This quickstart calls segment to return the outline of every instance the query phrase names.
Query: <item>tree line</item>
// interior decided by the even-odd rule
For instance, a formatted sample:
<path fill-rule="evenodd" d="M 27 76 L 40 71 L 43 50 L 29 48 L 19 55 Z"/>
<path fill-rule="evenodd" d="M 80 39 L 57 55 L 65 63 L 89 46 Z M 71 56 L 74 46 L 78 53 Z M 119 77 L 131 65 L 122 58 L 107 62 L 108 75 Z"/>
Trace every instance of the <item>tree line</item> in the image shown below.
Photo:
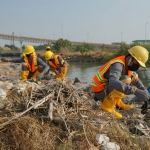
<path fill-rule="evenodd" d="M 110 49 L 106 48 L 105 45 L 99 46 L 98 46 L 91 44 L 87 43 L 83 43 L 76 45 L 72 45 L 70 41 L 69 40 L 60 38 L 56 42 L 52 43 L 49 45 L 47 44 L 35 46 L 33 45 L 36 51 L 38 51 L 45 50 L 46 46 L 50 46 L 53 52 L 57 53 L 61 53 L 61 50 L 64 49 L 68 52 L 79 52 L 83 55 L 88 53 L 90 51 L 98 51 L 96 50 L 103 51 L 108 51 L 109 54 Z M 128 49 L 136 45 L 140 45 L 141 44 L 135 43 L 128 44 L 124 42 L 122 42 L 118 48 L 111 50 L 114 51 L 113 55 L 109 55 L 109 57 L 105 56 L 108 57 L 105 59 L 111 59 L 111 57 L 122 55 L 126 55 L 128 53 Z M 0 51 L 2 51 L 6 49 L 15 51 L 19 51 L 21 49 L 13 45 L 7 45 L 7 44 L 3 47 L 5 48 L 0 47 Z M 141 45 L 141 46 L 145 47 L 150 53 L 150 44 L 144 44 L 146 45 Z M 23 45 L 22 48 L 23 50 L 25 47 L 25 45 Z"/>

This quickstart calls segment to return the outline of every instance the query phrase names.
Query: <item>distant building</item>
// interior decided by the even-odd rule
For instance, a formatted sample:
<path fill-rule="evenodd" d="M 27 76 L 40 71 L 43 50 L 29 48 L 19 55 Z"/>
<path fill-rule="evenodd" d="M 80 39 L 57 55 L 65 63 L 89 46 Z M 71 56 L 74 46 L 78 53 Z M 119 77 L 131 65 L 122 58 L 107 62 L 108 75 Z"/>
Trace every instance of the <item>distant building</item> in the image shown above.
<path fill-rule="evenodd" d="M 135 41 L 131 41 L 136 44 L 136 43 L 142 45 L 146 44 L 150 44 L 150 40 L 133 40 Z"/>

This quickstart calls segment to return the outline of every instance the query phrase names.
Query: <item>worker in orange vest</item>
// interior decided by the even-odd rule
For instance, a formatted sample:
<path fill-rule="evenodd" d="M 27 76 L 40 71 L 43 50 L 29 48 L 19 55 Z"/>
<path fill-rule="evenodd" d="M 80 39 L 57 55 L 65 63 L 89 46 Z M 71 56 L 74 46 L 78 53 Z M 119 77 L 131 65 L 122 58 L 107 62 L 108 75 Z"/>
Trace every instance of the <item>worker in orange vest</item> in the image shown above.
<path fill-rule="evenodd" d="M 120 56 L 110 60 L 102 66 L 92 80 L 92 89 L 95 95 L 94 99 L 97 101 L 97 100 L 101 100 L 102 102 L 101 109 L 114 115 L 114 116 L 118 118 L 122 118 L 121 114 L 115 110 L 115 106 L 117 106 L 123 109 L 128 109 L 132 108 L 132 105 L 128 105 L 124 103 L 123 104 L 122 98 L 123 98 L 127 95 L 133 94 L 139 99 L 143 100 L 144 103 L 142 107 L 142 111 L 140 111 L 144 114 L 145 112 L 146 114 L 149 97 L 149 95 L 146 89 L 141 81 L 138 77 L 137 73 L 134 71 L 136 71 L 141 67 L 146 67 L 145 63 L 146 63 L 149 57 L 149 53 L 144 47 L 140 46 L 135 46 L 128 50 L 128 54 L 125 56 Z"/>
<path fill-rule="evenodd" d="M 32 79 L 33 81 L 40 80 L 43 78 L 45 73 L 49 70 L 49 66 L 40 58 L 37 55 L 33 46 L 29 45 L 28 44 L 25 48 L 25 49 L 22 54 L 22 57 L 18 59 L 8 59 L 4 58 L 0 59 L 4 62 L 7 62 L 22 63 L 22 80 L 25 81 L 28 79 Z"/>
<path fill-rule="evenodd" d="M 50 70 L 51 68 L 55 74 L 54 75 L 57 80 L 61 80 L 61 81 L 65 79 L 67 73 L 68 67 L 68 63 L 63 59 L 61 55 L 56 55 L 52 52 L 50 51 L 46 51 L 45 55 L 45 59 L 49 65 L 50 66 Z"/>

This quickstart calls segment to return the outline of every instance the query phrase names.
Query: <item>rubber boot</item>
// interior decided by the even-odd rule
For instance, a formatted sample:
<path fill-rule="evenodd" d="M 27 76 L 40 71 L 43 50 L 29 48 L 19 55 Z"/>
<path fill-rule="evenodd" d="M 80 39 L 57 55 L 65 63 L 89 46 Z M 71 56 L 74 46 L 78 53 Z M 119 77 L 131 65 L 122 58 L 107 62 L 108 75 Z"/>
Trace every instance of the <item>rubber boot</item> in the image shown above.
<path fill-rule="evenodd" d="M 56 78 L 56 80 L 64 80 L 66 76 L 67 72 L 67 66 L 63 66 L 65 67 L 61 67 L 60 72 L 58 75 L 59 77 Z"/>
<path fill-rule="evenodd" d="M 29 71 L 27 70 L 23 71 L 22 72 L 22 80 L 25 81 L 27 80 L 29 73 Z"/>
<path fill-rule="evenodd" d="M 114 106 L 115 108 L 116 102 L 116 101 L 112 99 L 108 96 L 108 97 L 105 98 L 101 106 L 101 109 L 112 114 L 117 118 L 122 118 L 122 116 L 119 112 L 115 111 Z"/>
<path fill-rule="evenodd" d="M 117 106 L 122 109 L 124 109 L 124 110 L 133 108 L 132 105 L 130 105 L 123 103 L 122 98 L 126 97 L 125 96 L 125 94 L 116 90 L 113 90 L 112 93 L 112 95 L 114 95 L 116 102 L 116 106 Z M 117 95 L 118 95 L 118 96 L 117 97 Z"/>
<path fill-rule="evenodd" d="M 62 76 L 64 76 L 60 73 L 55 76 L 56 78 L 56 80 L 61 81 L 63 80 Z"/>
<path fill-rule="evenodd" d="M 37 70 L 33 75 L 32 78 L 35 82 L 36 81 L 36 77 L 41 73 Z"/>
<path fill-rule="evenodd" d="M 133 108 L 132 105 L 124 104 L 122 100 L 120 99 L 118 99 L 117 103 L 116 101 L 116 106 L 117 106 L 122 109 L 124 109 L 124 110 Z"/>

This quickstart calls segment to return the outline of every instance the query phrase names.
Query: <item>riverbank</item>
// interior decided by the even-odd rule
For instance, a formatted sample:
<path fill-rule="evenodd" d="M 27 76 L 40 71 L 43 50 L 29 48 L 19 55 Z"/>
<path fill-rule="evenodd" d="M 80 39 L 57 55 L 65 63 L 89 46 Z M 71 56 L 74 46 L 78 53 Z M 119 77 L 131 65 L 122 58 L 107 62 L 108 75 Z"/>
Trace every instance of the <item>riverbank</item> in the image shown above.
<path fill-rule="evenodd" d="M 67 52 L 64 50 L 63 49 L 60 53 L 56 53 L 56 54 L 60 54 L 63 58 L 69 62 L 104 62 L 108 60 L 108 58 L 113 57 L 113 56 L 116 52 L 113 50 L 108 50 L 104 51 L 100 50 L 90 51 L 82 54 L 79 52 Z M 37 52 L 37 53 L 40 57 L 44 59 L 44 57 L 45 51 L 40 51 L 42 52 Z"/>
<path fill-rule="evenodd" d="M 32 82 L 21 82 L 20 64 L 5 63 L 1 63 L 0 69 L 1 93 L 4 94 L 0 96 L 0 117 L 0 147 L 3 149 L 14 149 L 18 150 L 20 149 L 24 150 L 28 149 L 35 150 L 33 149 L 42 150 L 40 149 L 49 150 L 70 150 L 74 149 L 79 150 L 96 150 L 104 148 L 110 144 L 115 146 L 114 150 L 119 146 L 120 149 L 127 150 L 141 149 L 148 150 L 150 149 L 150 131 L 149 126 L 150 120 L 149 113 L 143 116 L 140 112 L 140 108 L 141 104 L 136 103 L 135 99 L 126 99 L 123 101 L 127 103 L 131 101 L 134 108 L 129 110 L 116 110 L 123 115 L 123 119 L 117 119 L 100 109 L 101 102 L 95 103 L 90 86 L 79 82 L 74 83 L 73 79 L 68 78 L 62 82 L 58 82 L 54 79 L 41 81 L 39 84 Z M 98 138 L 105 135 L 107 140 Z"/>
<path fill-rule="evenodd" d="M 115 53 L 115 51 L 109 50 L 103 51 L 99 50 L 91 51 L 81 54 L 80 52 L 70 52 L 63 50 L 59 53 L 55 53 L 58 54 L 60 54 L 63 58 L 69 62 L 80 62 L 78 61 L 83 62 L 101 62 L 106 61 L 109 57 L 113 57 L 113 56 Z M 6 51 L 2 52 L 1 53 L 0 57 L 15 58 L 19 58 L 21 55 L 21 53 L 17 51 L 18 52 L 13 51 L 5 52 Z M 36 51 L 37 55 L 43 59 L 44 61 L 45 50 L 39 50 L 41 51 Z"/>

